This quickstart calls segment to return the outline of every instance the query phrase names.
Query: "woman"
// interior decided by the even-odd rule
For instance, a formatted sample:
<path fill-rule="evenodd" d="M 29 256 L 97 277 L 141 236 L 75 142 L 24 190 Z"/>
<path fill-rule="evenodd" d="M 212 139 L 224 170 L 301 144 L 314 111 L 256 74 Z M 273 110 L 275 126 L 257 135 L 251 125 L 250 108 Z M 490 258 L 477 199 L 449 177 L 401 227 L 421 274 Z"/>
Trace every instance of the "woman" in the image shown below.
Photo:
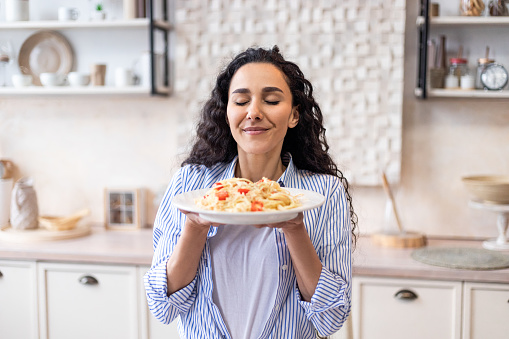
<path fill-rule="evenodd" d="M 197 131 L 197 140 L 183 165 L 172 179 L 156 217 L 154 228 L 154 257 L 152 266 L 145 276 L 145 284 L 150 310 L 161 322 L 168 323 L 180 315 L 179 332 L 182 338 L 314 338 L 329 335 L 340 329 L 350 310 L 351 288 L 351 244 L 355 242 L 356 217 L 351 205 L 347 182 L 328 154 L 321 112 L 313 97 L 313 87 L 296 65 L 284 59 L 276 46 L 270 50 L 251 48 L 240 54 L 219 74 L 210 98 L 204 106 Z M 278 181 L 281 186 L 318 191 L 326 196 L 326 203 L 319 208 L 299 214 L 295 219 L 274 224 L 247 226 L 214 224 L 193 213 L 178 210 L 171 202 L 176 194 L 212 186 L 215 182 L 234 177 L 246 178 L 255 182 L 264 177 Z"/>

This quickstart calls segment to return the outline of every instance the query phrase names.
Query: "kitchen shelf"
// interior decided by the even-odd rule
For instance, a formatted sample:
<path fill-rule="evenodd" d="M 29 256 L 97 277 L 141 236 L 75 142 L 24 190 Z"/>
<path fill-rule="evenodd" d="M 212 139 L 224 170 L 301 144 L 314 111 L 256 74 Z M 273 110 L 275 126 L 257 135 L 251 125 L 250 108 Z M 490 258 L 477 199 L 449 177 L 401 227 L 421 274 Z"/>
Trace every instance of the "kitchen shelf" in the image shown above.
<path fill-rule="evenodd" d="M 487 16 L 483 17 L 461 16 L 453 16 L 431 17 L 429 11 L 430 0 L 420 0 L 420 13 L 416 21 L 419 32 L 418 74 L 417 79 L 417 85 L 415 89 L 415 95 L 421 99 L 425 99 L 429 97 L 442 98 L 478 98 L 505 99 L 509 98 L 509 90 L 494 91 L 474 90 L 428 89 L 428 66 L 428 40 L 430 27 L 447 28 L 483 27 L 504 26 L 509 26 L 509 17 L 499 17 Z"/>
<path fill-rule="evenodd" d="M 150 86 L 134 86 L 123 88 L 104 86 L 70 87 L 71 86 L 47 87 L 31 86 L 26 88 L 0 87 L 0 95 L 23 95 L 27 94 L 42 95 L 79 95 L 83 94 L 88 95 L 116 94 L 120 95 L 143 94 L 166 96 L 171 95 L 170 64 L 170 46 L 169 41 L 171 32 L 174 31 L 174 26 L 169 20 L 169 9 L 168 0 L 157 2 L 161 9 L 160 13 L 162 17 L 156 19 L 154 12 L 155 0 L 147 0 L 147 18 L 108 20 L 86 20 L 67 21 L 49 20 L 0 22 L 0 32 L 4 31 L 8 32 L 28 30 L 98 30 L 116 30 L 128 34 L 134 30 L 148 30 L 148 48 L 150 55 L 150 67 L 151 81 Z M 156 32 L 160 33 L 158 42 L 162 40 L 162 54 L 164 62 L 160 69 L 156 69 Z M 155 80 L 157 74 L 162 74 L 162 84 Z"/>
<path fill-rule="evenodd" d="M 459 26 L 482 25 L 509 25 L 509 17 L 480 17 L 458 16 L 446 16 L 442 17 L 431 17 L 429 23 L 434 26 Z"/>
<path fill-rule="evenodd" d="M 77 29 L 96 28 L 100 29 L 105 28 L 116 28 L 120 29 L 131 28 L 150 28 L 150 19 L 146 18 L 136 18 L 138 19 L 122 20 L 112 20 L 90 21 L 66 21 L 64 22 L 55 20 L 37 21 L 0 22 L 0 29 L 16 29 L 20 30 L 27 29 Z M 154 26 L 168 30 L 173 30 L 173 25 L 161 20 L 154 20 Z"/>
<path fill-rule="evenodd" d="M 449 89 L 429 89 L 427 93 L 427 97 L 444 98 L 485 98 L 500 99 L 509 98 L 509 90 L 496 91 L 474 90 L 465 90 L 457 89 L 459 90 Z"/>
<path fill-rule="evenodd" d="M 82 87 L 60 86 L 50 87 L 34 86 L 33 86 L 19 88 L 11 87 L 0 87 L 0 95 L 28 95 L 26 94 L 35 95 L 96 95 L 100 94 L 109 95 L 121 95 L 130 94 L 134 95 L 136 94 L 145 95 L 150 92 L 150 88 L 139 86 L 120 87 L 106 86 L 86 86 Z M 171 89 L 166 87 L 160 88 L 157 88 L 157 92 L 161 94 L 167 95 L 171 93 Z"/>

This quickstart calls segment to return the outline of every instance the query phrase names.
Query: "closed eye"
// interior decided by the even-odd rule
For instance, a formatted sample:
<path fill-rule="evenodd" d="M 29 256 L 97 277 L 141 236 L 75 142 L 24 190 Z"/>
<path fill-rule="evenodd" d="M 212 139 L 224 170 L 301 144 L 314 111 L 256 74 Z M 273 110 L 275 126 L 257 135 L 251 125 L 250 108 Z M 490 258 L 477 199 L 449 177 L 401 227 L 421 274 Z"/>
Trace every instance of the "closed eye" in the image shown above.
<path fill-rule="evenodd" d="M 235 102 L 235 105 L 240 106 L 244 106 L 249 102 L 247 101 L 243 102 Z"/>
<path fill-rule="evenodd" d="M 281 102 L 279 101 L 266 101 L 267 104 L 272 105 L 277 105 Z"/>

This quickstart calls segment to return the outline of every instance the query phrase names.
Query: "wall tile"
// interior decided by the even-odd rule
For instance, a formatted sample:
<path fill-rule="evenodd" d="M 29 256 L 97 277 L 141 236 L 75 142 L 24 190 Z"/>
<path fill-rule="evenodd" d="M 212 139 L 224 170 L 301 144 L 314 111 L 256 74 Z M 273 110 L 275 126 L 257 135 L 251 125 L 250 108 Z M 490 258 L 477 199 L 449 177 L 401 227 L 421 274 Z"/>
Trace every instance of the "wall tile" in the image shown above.
<path fill-rule="evenodd" d="M 405 17 L 405 0 L 374 1 L 350 0 L 341 2 L 326 0 L 319 1 L 247 0 L 222 1 L 216 0 L 195 0 L 191 6 L 186 0 L 176 0 L 176 22 L 178 41 L 176 56 L 176 93 L 186 101 L 191 114 L 182 117 L 180 130 L 181 150 L 188 143 L 189 135 L 200 108 L 198 102 L 203 102 L 210 91 L 216 72 L 237 53 L 253 45 L 269 47 L 277 43 L 287 58 L 298 63 L 306 76 L 313 84 L 325 118 L 328 140 L 334 157 L 343 167 L 352 182 L 361 185 L 380 185 L 379 170 L 385 169 L 393 180 L 399 180 L 400 169 L 402 96 Z M 200 93 L 189 90 L 194 88 L 199 89 Z"/>

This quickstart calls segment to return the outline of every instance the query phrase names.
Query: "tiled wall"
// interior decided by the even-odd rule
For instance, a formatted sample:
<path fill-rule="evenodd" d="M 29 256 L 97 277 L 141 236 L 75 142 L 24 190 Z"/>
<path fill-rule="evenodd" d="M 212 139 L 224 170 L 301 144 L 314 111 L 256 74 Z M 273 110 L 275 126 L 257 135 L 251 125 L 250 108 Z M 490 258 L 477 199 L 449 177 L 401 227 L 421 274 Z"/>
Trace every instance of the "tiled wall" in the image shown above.
<path fill-rule="evenodd" d="M 176 48 L 176 94 L 186 102 L 187 112 L 196 113 L 210 92 L 212 83 L 221 66 L 227 63 L 232 56 L 250 46 L 272 47 L 276 43 L 286 58 L 296 62 L 315 87 L 317 99 L 325 116 L 328 141 L 335 159 L 351 181 L 361 185 L 380 184 L 380 171 L 384 169 L 394 182 L 400 177 L 403 80 L 404 37 L 405 31 L 405 0 L 347 0 L 343 1 L 279 0 L 247 0 L 225 1 L 177 0 L 175 14 L 177 35 Z M 183 113 L 180 117 L 180 147 L 185 148 L 188 142 L 188 137 L 193 131 L 196 115 Z"/>

